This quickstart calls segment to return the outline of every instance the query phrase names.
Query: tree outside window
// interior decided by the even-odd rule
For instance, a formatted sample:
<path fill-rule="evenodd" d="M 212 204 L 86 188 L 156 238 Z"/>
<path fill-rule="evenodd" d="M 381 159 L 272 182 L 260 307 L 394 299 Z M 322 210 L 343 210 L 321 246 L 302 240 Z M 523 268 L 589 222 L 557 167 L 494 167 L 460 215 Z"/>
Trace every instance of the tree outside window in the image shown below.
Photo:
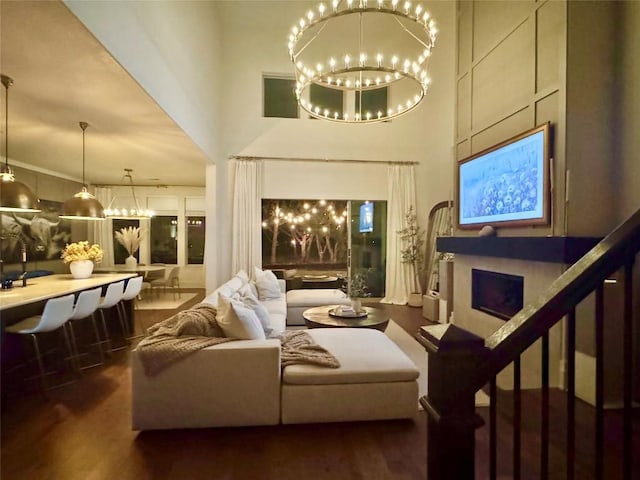
<path fill-rule="evenodd" d="M 272 267 L 278 265 L 331 265 L 337 268 L 345 267 L 347 254 L 347 201 L 309 200 L 266 200 L 262 201 L 263 257 L 263 265 Z"/>

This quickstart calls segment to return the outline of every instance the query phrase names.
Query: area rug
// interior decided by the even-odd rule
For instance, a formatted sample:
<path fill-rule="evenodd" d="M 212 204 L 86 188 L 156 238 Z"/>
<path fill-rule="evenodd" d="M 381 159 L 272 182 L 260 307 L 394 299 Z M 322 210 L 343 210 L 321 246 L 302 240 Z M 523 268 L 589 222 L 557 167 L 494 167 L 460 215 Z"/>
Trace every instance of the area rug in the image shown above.
<path fill-rule="evenodd" d="M 420 398 L 428 393 L 427 379 L 427 366 L 428 356 L 424 348 L 410 335 L 401 327 L 391 319 L 385 332 L 405 353 L 414 363 L 420 372 L 420 376 L 418 380 L 419 386 L 419 392 Z M 481 391 L 476 393 L 476 407 L 488 407 L 490 403 L 488 395 Z"/>
<path fill-rule="evenodd" d="M 173 293 L 162 293 L 158 294 L 152 293 L 145 293 L 142 299 L 136 301 L 135 308 L 139 310 L 152 310 L 175 309 L 179 307 L 195 297 L 197 293 L 183 293 L 179 296 L 175 294 L 175 299 Z"/>

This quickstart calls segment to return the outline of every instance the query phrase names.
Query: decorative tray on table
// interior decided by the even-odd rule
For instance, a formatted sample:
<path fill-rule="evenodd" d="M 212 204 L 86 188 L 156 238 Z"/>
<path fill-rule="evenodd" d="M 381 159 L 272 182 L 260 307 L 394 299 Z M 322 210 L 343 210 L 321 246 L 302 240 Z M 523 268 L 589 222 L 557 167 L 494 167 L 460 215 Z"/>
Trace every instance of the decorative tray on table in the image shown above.
<path fill-rule="evenodd" d="M 364 310 L 357 312 L 349 307 L 340 308 L 339 306 L 335 308 L 331 308 L 328 312 L 330 316 L 338 317 L 343 318 L 362 318 L 367 317 L 368 313 Z"/>
<path fill-rule="evenodd" d="M 304 274 L 303 279 L 308 280 L 318 280 L 327 279 L 328 277 L 328 275 L 324 274 L 319 274 L 315 275 L 305 275 Z"/>

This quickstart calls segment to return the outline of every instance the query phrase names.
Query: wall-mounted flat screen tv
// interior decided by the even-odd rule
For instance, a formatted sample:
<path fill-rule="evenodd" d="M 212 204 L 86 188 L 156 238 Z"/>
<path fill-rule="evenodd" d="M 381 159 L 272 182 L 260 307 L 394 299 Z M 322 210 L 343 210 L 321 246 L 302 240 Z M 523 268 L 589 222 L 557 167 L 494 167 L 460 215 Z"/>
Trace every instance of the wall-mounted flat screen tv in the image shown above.
<path fill-rule="evenodd" d="M 359 227 L 359 233 L 368 233 L 373 232 L 373 215 L 374 211 L 372 202 L 366 202 L 360 206 Z"/>
<path fill-rule="evenodd" d="M 486 225 L 497 227 L 510 227 L 549 224 L 550 186 L 549 175 L 551 126 L 546 123 L 462 160 L 458 162 L 456 183 L 458 204 L 458 226 L 462 229 L 478 229 Z"/>

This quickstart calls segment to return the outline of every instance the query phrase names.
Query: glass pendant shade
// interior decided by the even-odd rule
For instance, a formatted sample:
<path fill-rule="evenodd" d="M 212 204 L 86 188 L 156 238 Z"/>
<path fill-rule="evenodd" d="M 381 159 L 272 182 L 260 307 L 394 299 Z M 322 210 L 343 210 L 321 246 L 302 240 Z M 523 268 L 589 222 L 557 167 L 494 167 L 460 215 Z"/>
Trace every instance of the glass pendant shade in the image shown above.
<path fill-rule="evenodd" d="M 82 190 L 66 201 L 64 202 L 60 218 L 76 220 L 105 220 L 104 208 L 94 195 L 88 192 L 85 182 L 85 131 L 88 126 L 87 122 L 80 122 L 79 124 L 83 132 L 83 170 L 82 179 L 83 185 Z"/>
<path fill-rule="evenodd" d="M 31 189 L 24 184 L 15 180 L 15 177 L 8 163 L 8 90 L 14 81 L 9 77 L 5 75 L 1 75 L 1 81 L 5 88 L 5 163 L 0 172 L 0 211 L 9 212 L 39 212 L 39 202 L 36 196 Z"/>

